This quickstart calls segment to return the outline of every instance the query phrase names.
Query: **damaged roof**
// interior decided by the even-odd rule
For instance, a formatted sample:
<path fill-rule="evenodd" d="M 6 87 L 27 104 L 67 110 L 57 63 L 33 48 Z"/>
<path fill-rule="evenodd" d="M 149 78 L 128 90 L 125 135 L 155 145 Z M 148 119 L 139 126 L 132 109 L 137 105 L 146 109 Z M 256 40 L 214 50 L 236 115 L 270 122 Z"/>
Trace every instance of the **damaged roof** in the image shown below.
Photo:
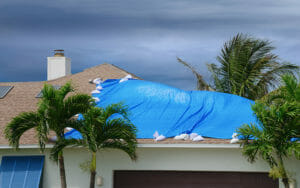
<path fill-rule="evenodd" d="M 98 78 L 102 78 L 103 80 L 110 79 L 119 79 L 124 77 L 129 74 L 130 74 L 137 79 L 142 79 L 138 77 L 114 65 L 105 63 L 97 66 L 86 69 L 83 71 L 75 74 L 69 75 L 56 79 L 48 81 L 32 82 L 0 82 L 0 86 L 14 86 L 11 90 L 5 97 L 0 99 L 0 145 L 8 145 L 8 140 L 6 140 L 4 134 L 4 130 L 7 124 L 16 116 L 22 112 L 35 111 L 37 108 L 37 104 L 40 99 L 36 97 L 39 93 L 43 87 L 45 83 L 53 85 L 64 85 L 66 82 L 71 81 L 75 89 L 75 93 L 84 93 L 89 94 L 96 86 L 88 81 Z M 183 143 L 192 144 L 223 144 L 230 143 L 230 140 L 224 139 L 217 139 L 207 138 L 203 141 L 199 142 L 185 141 L 175 140 L 171 138 L 162 141 L 156 142 L 151 139 L 139 139 L 138 142 L 142 144 L 151 144 L 155 143 L 160 144 L 185 144 Z M 37 144 L 37 140 L 35 137 L 35 130 L 32 129 L 24 133 L 20 140 L 20 145 L 33 145 Z"/>

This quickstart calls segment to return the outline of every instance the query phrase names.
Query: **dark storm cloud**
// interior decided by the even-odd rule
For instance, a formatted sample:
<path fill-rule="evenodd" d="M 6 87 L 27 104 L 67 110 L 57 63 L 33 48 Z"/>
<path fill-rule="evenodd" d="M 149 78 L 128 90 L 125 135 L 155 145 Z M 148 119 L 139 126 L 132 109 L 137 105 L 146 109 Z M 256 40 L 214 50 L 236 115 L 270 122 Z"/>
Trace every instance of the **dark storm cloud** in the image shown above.
<path fill-rule="evenodd" d="M 114 1 L 108 0 L 56 0 L 48 1 L 26 0 L 1 0 L 0 5 L 0 81 L 19 81 L 46 80 L 46 56 L 51 55 L 51 50 L 57 48 L 65 48 L 67 56 L 72 57 L 72 72 L 78 72 L 89 67 L 105 62 L 115 64 L 145 79 L 166 83 L 186 89 L 195 89 L 195 83 L 194 77 L 187 69 L 176 62 L 176 57 L 178 56 L 191 63 L 209 80 L 205 63 L 214 61 L 223 43 L 238 32 L 248 33 L 254 36 L 266 39 L 270 39 L 277 48 L 276 53 L 285 60 L 290 61 L 299 65 L 298 56 L 300 45 L 299 35 L 300 31 L 300 2 L 296 0 L 256 0 L 249 2 L 237 0 L 226 0 L 204 1 L 192 0 L 188 1 L 170 0 L 141 0 Z"/>

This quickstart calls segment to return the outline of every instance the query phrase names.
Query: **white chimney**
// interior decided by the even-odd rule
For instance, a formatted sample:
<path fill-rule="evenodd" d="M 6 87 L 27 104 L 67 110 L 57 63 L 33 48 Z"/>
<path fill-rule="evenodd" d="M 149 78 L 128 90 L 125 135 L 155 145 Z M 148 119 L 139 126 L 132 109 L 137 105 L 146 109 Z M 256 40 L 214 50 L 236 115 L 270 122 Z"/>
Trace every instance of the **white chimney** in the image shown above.
<path fill-rule="evenodd" d="M 47 80 L 51 80 L 65 76 L 71 74 L 71 59 L 64 56 L 64 50 L 54 50 L 54 56 L 52 57 L 48 57 L 47 60 Z"/>

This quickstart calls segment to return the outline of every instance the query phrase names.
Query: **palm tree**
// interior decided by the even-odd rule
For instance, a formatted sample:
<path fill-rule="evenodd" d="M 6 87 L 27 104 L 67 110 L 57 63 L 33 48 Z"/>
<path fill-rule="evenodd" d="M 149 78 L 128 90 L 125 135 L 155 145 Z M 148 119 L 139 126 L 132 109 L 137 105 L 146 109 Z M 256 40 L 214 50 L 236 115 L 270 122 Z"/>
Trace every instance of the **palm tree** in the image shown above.
<path fill-rule="evenodd" d="M 292 73 L 296 70 L 299 70 L 299 67 L 295 65 L 287 63 L 279 63 L 279 58 L 271 51 L 275 49 L 268 40 L 262 40 L 253 38 L 243 34 L 238 34 L 232 38 L 232 39 L 225 43 L 219 56 L 216 57 L 220 65 L 212 64 L 207 65 L 209 70 L 212 74 L 213 80 L 213 85 L 211 87 L 216 91 L 234 94 L 255 100 L 260 98 L 268 93 L 272 89 L 276 88 L 281 75 L 285 73 Z M 197 78 L 199 84 L 204 85 L 203 89 L 207 89 L 209 85 L 204 81 L 201 76 Z M 195 75 L 199 74 L 196 70 L 185 62 L 179 59 L 179 62 L 183 64 L 192 70 Z"/>
<path fill-rule="evenodd" d="M 13 118 L 11 122 L 7 125 L 5 131 L 5 135 L 11 145 L 17 149 L 19 148 L 19 144 L 20 138 L 25 132 L 33 128 L 37 131 L 36 132 L 39 144 L 41 150 L 44 152 L 45 144 L 48 140 L 48 135 L 49 131 L 53 131 L 56 135 L 58 142 L 64 138 L 64 129 L 67 127 L 72 125 L 73 120 L 73 116 L 79 113 L 84 113 L 90 108 L 91 98 L 90 96 L 83 94 L 77 94 L 67 97 L 68 94 L 74 90 L 70 82 L 68 82 L 58 90 L 54 89 L 51 85 L 45 84 L 42 90 L 43 95 L 41 99 L 38 104 L 38 108 L 36 112 L 24 112 Z M 59 152 L 58 156 L 61 184 L 62 188 L 67 188 L 66 182 L 65 169 L 64 164 L 63 151 Z"/>
<path fill-rule="evenodd" d="M 54 160 L 58 160 L 58 156 L 62 149 L 68 146 L 82 146 L 88 149 L 91 154 L 91 160 L 89 164 L 90 178 L 90 188 L 94 188 L 95 183 L 96 167 L 96 156 L 97 152 L 107 148 L 118 149 L 123 151 L 127 153 L 132 160 L 137 159 L 136 152 L 137 143 L 136 138 L 136 129 L 134 125 L 128 120 L 127 115 L 127 108 L 120 104 L 113 104 L 105 108 L 92 107 L 89 111 L 83 114 L 83 119 L 78 121 L 74 120 L 75 122 L 73 127 L 81 133 L 83 139 L 69 139 L 59 140 L 55 145 L 51 153 L 51 155 Z M 117 113 L 120 117 L 114 117 Z"/>
<path fill-rule="evenodd" d="M 252 108 L 260 123 L 259 125 L 244 125 L 237 130 L 242 139 L 241 146 L 243 146 L 242 151 L 247 158 L 249 162 L 254 163 L 258 156 L 259 156 L 268 163 L 271 169 L 269 175 L 273 178 L 281 178 L 284 185 L 288 188 L 291 178 L 284 165 L 284 159 L 293 155 L 300 161 L 300 143 L 292 140 L 295 138 L 299 138 L 300 134 L 300 85 L 295 77 L 290 75 L 282 76 L 285 85 L 276 92 L 269 95 L 268 98 L 261 101 L 257 101 Z"/>

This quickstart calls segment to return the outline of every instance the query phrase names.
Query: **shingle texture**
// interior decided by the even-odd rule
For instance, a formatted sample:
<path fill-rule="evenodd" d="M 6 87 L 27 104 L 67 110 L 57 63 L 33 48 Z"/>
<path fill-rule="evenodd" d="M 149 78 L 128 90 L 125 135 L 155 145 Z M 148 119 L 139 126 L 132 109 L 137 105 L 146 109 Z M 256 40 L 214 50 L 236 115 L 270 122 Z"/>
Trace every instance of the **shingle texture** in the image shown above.
<path fill-rule="evenodd" d="M 53 80 L 49 81 L 33 82 L 0 82 L 0 86 L 12 86 L 14 87 L 4 98 L 0 99 L 0 145 L 8 145 L 8 141 L 4 138 L 4 130 L 6 125 L 17 115 L 22 112 L 33 111 L 37 110 L 37 104 L 40 99 L 36 97 L 43 87 L 44 84 L 47 83 L 53 85 L 64 85 L 66 82 L 71 81 L 76 90 L 75 93 L 83 93 L 90 94 L 91 91 L 95 89 L 95 85 L 89 83 L 89 80 L 97 78 L 108 79 L 118 79 L 130 74 L 134 77 L 140 79 L 136 76 L 121 69 L 120 68 L 110 64 L 102 64 L 97 66 L 87 69 L 82 72 L 75 74 L 70 75 Z M 138 143 L 171 143 L 169 144 L 176 143 L 229 143 L 229 140 L 214 139 L 210 139 L 208 138 L 201 142 L 181 141 L 176 141 L 172 139 L 168 139 L 164 141 L 155 142 L 151 139 L 140 139 Z M 37 144 L 37 139 L 35 138 L 35 134 L 34 130 L 29 130 L 21 137 L 20 144 L 26 145 L 29 144 Z"/>

